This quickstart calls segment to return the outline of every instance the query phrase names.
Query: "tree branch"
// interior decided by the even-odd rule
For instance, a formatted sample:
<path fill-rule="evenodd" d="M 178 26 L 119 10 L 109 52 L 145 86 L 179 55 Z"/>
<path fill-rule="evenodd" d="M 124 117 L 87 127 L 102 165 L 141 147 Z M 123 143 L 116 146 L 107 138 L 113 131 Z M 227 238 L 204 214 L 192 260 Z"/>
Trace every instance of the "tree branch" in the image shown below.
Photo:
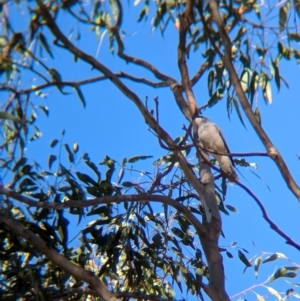
<path fill-rule="evenodd" d="M 135 103 L 138 108 L 148 124 L 155 132 L 159 127 L 160 138 L 166 142 L 169 147 L 173 147 L 176 145 L 168 134 L 164 129 L 157 125 L 157 123 L 151 114 L 147 110 L 143 103 L 137 95 L 131 90 L 109 69 L 101 63 L 91 56 L 85 53 L 72 44 L 66 36 L 62 33 L 53 19 L 50 14 L 47 8 L 44 4 L 42 0 L 36 0 L 39 6 L 40 12 L 44 18 L 47 25 L 55 37 L 61 41 L 69 51 L 101 72 L 110 79 L 123 94 Z M 203 185 L 199 181 L 196 176 L 194 172 L 187 162 L 181 151 L 174 150 L 174 155 L 176 156 L 179 163 L 186 177 L 190 183 L 196 190 L 201 200 L 202 200 L 201 196 L 203 195 Z M 161 80 L 170 79 L 169 77 L 162 76 Z M 162 75 L 157 70 L 156 75 Z"/>
<path fill-rule="evenodd" d="M 59 254 L 56 250 L 47 245 L 45 241 L 35 234 L 10 217 L 5 216 L 0 213 L 0 222 L 9 228 L 11 232 L 16 234 L 18 236 L 22 237 L 39 251 L 43 254 L 55 264 L 62 269 L 76 278 L 81 280 L 91 285 L 95 291 L 99 294 L 104 301 L 119 301 L 112 292 L 108 291 L 105 285 L 101 282 L 99 278 L 95 276 L 92 272 L 87 271 L 71 262 L 63 256 Z"/>
<path fill-rule="evenodd" d="M 46 208 L 59 210 L 63 210 L 67 208 L 77 207 L 82 208 L 103 204 L 107 204 L 125 202 L 141 202 L 150 201 L 162 203 L 169 205 L 173 207 L 184 215 L 195 228 L 199 236 L 205 236 L 207 231 L 206 230 L 201 223 L 192 213 L 187 207 L 183 205 L 169 197 L 165 196 L 147 194 L 145 195 L 122 195 L 108 196 L 81 201 L 75 200 L 69 200 L 63 203 L 59 203 L 53 202 L 49 203 L 45 202 L 39 202 L 35 201 L 30 198 L 21 195 L 11 190 L 9 190 L 0 185 L 0 193 L 7 196 L 26 204 L 31 207 Z"/>
<path fill-rule="evenodd" d="M 116 30 L 113 30 L 113 33 L 116 39 L 118 47 L 118 56 L 124 60 L 128 63 L 132 63 L 136 65 L 140 66 L 146 69 L 152 73 L 156 78 L 165 82 L 169 85 L 177 81 L 173 78 L 161 72 L 153 65 L 146 61 L 142 60 L 142 59 L 131 56 L 124 53 L 124 46 L 118 30 L 114 29 Z"/>
<path fill-rule="evenodd" d="M 197 115 L 198 111 L 197 106 L 195 99 L 194 94 L 191 87 L 191 82 L 189 78 L 188 69 L 186 63 L 186 36 L 188 28 L 190 23 L 190 18 L 186 15 L 190 16 L 190 7 L 193 1 L 191 0 L 186 4 L 188 4 L 184 15 L 178 15 L 179 21 L 179 33 L 178 56 L 178 66 L 181 74 L 181 78 L 182 86 L 186 96 L 188 106 L 192 117 Z"/>
<path fill-rule="evenodd" d="M 241 183 L 240 182 L 236 182 L 236 184 L 244 189 L 255 201 L 259 207 L 262 213 L 264 219 L 277 234 L 285 239 L 287 244 L 288 244 L 296 248 L 296 249 L 300 251 L 300 245 L 298 244 L 294 241 L 286 234 L 281 230 L 279 228 L 272 220 L 268 217 L 267 212 L 260 200 L 258 199 L 250 189 Z"/>
<path fill-rule="evenodd" d="M 0 91 L 2 90 L 6 90 L 19 95 L 23 94 L 27 94 L 47 88 L 59 85 L 62 86 L 67 86 L 76 87 L 96 82 L 108 79 L 110 79 L 106 76 L 101 75 L 103 76 L 99 76 L 82 80 L 76 81 L 68 81 L 54 82 L 50 82 L 29 88 L 25 89 L 17 90 L 14 88 L 5 84 L 0 84 Z M 124 72 L 118 72 L 120 73 L 115 73 L 115 76 L 128 79 L 132 81 L 142 83 L 153 87 L 154 88 L 163 88 L 169 86 L 164 82 L 153 82 L 149 80 L 144 78 L 140 78 L 136 77 Z"/>
<path fill-rule="evenodd" d="M 91 289 L 87 287 L 79 287 L 77 288 L 73 288 L 66 290 L 62 292 L 55 291 L 48 295 L 51 299 L 60 300 L 63 298 L 68 297 L 72 295 L 79 294 L 91 295 L 93 296 L 100 297 L 100 296 L 96 291 Z M 176 299 L 168 299 L 153 295 L 149 295 L 141 293 L 121 292 L 117 292 L 114 294 L 116 298 L 126 300 L 130 298 L 139 300 L 156 301 L 172 301 Z"/>
<path fill-rule="evenodd" d="M 299 187 L 293 178 L 283 158 L 257 120 L 247 99 L 243 90 L 237 73 L 233 65 L 231 58 L 231 42 L 229 37 L 225 29 L 218 10 L 218 5 L 216 0 L 209 0 L 209 5 L 213 19 L 217 25 L 225 48 L 225 53 L 221 58 L 229 74 L 230 78 L 240 102 L 243 109 L 250 122 L 257 134 L 260 139 L 264 145 L 270 157 L 274 160 L 290 190 L 291 190 L 300 202 L 300 189 Z"/>
<path fill-rule="evenodd" d="M 204 73 L 208 68 L 209 66 L 209 62 L 207 61 L 205 61 L 200 67 L 198 71 L 196 73 L 192 78 L 191 81 L 191 85 L 194 86 L 200 79 Z"/>
<path fill-rule="evenodd" d="M 120 73 L 116 74 L 117 76 L 121 78 L 125 78 L 135 82 L 142 83 L 146 85 L 150 86 L 154 88 L 163 88 L 168 86 L 168 84 L 167 83 L 162 81 L 163 82 L 153 82 L 147 79 L 143 78 L 139 78 L 126 73 L 121 71 Z"/>

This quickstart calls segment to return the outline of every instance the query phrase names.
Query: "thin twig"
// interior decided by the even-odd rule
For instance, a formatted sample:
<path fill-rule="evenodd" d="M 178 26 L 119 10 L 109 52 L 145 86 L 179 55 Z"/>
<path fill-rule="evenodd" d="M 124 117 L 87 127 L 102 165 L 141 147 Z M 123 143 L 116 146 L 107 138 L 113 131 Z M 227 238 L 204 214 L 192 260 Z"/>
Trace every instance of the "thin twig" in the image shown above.
<path fill-rule="evenodd" d="M 260 200 L 258 199 L 250 189 L 241 183 L 240 182 L 236 182 L 236 184 L 244 189 L 255 201 L 259 207 L 265 220 L 275 232 L 285 239 L 287 244 L 288 244 L 294 247 L 298 250 L 300 251 L 300 245 L 298 244 L 294 241 L 286 234 L 281 230 L 279 228 L 272 220 L 268 217 L 267 212 Z"/>

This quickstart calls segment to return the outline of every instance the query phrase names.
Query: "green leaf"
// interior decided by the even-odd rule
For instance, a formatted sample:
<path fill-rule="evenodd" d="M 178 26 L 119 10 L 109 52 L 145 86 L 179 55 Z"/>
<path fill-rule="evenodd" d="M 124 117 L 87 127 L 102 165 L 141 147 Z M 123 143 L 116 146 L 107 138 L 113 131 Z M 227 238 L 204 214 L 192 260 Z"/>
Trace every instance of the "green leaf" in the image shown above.
<path fill-rule="evenodd" d="M 250 267 L 252 266 L 248 259 L 246 257 L 244 253 L 239 250 L 238 251 L 238 255 L 240 259 L 246 266 L 246 267 Z"/>
<path fill-rule="evenodd" d="M 80 100 L 83 105 L 84 109 L 86 106 L 86 102 L 83 94 L 81 90 L 78 86 L 74 86 L 74 90 L 75 89 Z"/>
<path fill-rule="evenodd" d="M 282 32 L 284 30 L 287 20 L 287 8 L 286 6 L 282 6 L 280 9 L 279 14 L 279 32 Z"/>
<path fill-rule="evenodd" d="M 207 104 L 210 107 L 212 107 L 220 101 L 224 96 L 224 88 L 222 87 L 216 90 L 208 101 Z"/>
<path fill-rule="evenodd" d="M 78 143 L 74 142 L 76 143 L 73 143 L 73 145 L 72 149 L 74 153 L 77 153 L 79 149 L 79 147 Z"/>
<path fill-rule="evenodd" d="M 137 21 L 138 22 L 142 21 L 146 16 L 147 18 L 147 9 L 145 8 L 141 10 L 139 15 Z"/>
<path fill-rule="evenodd" d="M 216 73 L 212 70 L 211 69 L 208 75 L 208 90 L 210 98 L 212 96 L 213 86 L 215 74 Z"/>
<path fill-rule="evenodd" d="M 226 251 L 226 254 L 230 259 L 234 257 L 233 256 L 230 252 Z"/>
<path fill-rule="evenodd" d="M 97 182 L 92 179 L 89 175 L 79 172 L 76 172 L 77 177 L 83 182 L 87 184 L 91 184 L 95 186 L 99 185 L 98 184 Z"/>
<path fill-rule="evenodd" d="M 124 176 L 125 172 L 124 173 L 124 168 L 127 162 L 127 158 L 125 158 L 127 157 L 123 158 L 121 168 L 119 172 L 118 177 L 117 185 L 119 185 L 119 184 L 122 180 Z"/>
<path fill-rule="evenodd" d="M 294 289 L 290 288 L 292 289 L 288 289 L 286 292 L 286 296 L 288 296 L 294 293 L 295 292 Z M 298 286 L 300 286 L 299 284 Z M 298 294 L 297 293 L 297 295 L 298 295 Z M 299 297 L 299 299 L 300 299 L 300 298 Z"/>
<path fill-rule="evenodd" d="M 33 136 L 28 140 L 33 141 L 41 137 L 42 135 L 42 134 L 39 129 L 35 126 L 34 129 L 35 127 L 35 134 L 34 132 Z"/>
<path fill-rule="evenodd" d="M 237 213 L 238 211 L 236 208 L 230 205 L 227 204 L 225 205 L 227 209 L 233 212 Z"/>
<path fill-rule="evenodd" d="M 261 125 L 261 117 L 259 107 L 256 107 L 255 112 L 254 110 L 254 114 L 259 124 Z"/>
<path fill-rule="evenodd" d="M 95 172 L 98 177 L 98 181 L 100 181 L 101 177 L 101 175 L 97 167 L 94 163 L 90 161 L 89 155 L 86 153 L 84 153 L 83 156 L 83 158 L 86 164 Z"/>
<path fill-rule="evenodd" d="M 253 71 L 253 72 L 250 84 L 250 103 L 252 107 L 253 101 L 253 99 L 257 89 L 258 85 L 259 77 L 257 71 Z"/>
<path fill-rule="evenodd" d="M 262 262 L 263 263 L 271 262 L 276 260 L 278 257 L 277 253 L 275 253 L 273 254 Z"/>
<path fill-rule="evenodd" d="M 74 159 L 75 161 L 74 155 L 71 150 L 68 144 L 64 144 L 66 150 L 68 154 L 68 156 L 69 162 L 74 163 Z"/>
<path fill-rule="evenodd" d="M 172 227 L 171 230 L 175 235 L 182 239 L 185 237 L 185 233 L 183 231 L 176 227 Z"/>
<path fill-rule="evenodd" d="M 246 128 L 246 127 L 243 120 L 239 106 L 239 104 L 236 98 L 234 97 L 232 97 L 233 103 L 239 118 L 244 127 Z"/>
<path fill-rule="evenodd" d="M 294 6 L 297 13 L 298 17 L 300 17 L 300 0 L 294 0 L 293 3 L 294 1 Z"/>
<path fill-rule="evenodd" d="M 272 104 L 272 93 L 271 84 L 269 80 L 267 79 L 266 78 L 266 83 L 264 88 L 263 89 L 263 94 L 264 98 L 268 104 Z"/>
<path fill-rule="evenodd" d="M 48 118 L 49 115 L 49 110 L 47 106 L 38 106 L 45 114 Z"/>
<path fill-rule="evenodd" d="M 244 92 L 248 91 L 249 85 L 250 73 L 248 69 L 244 69 L 241 75 L 241 76 L 240 82 L 242 87 L 243 92 Z"/>
<path fill-rule="evenodd" d="M 48 162 L 48 166 L 50 170 L 51 168 L 51 167 L 54 162 L 57 158 L 56 156 L 51 154 L 49 157 Z"/>
<path fill-rule="evenodd" d="M 140 224 L 144 227 L 146 227 L 146 225 L 145 218 L 141 216 L 141 215 L 136 212 L 135 213 L 135 214 Z"/>
<path fill-rule="evenodd" d="M 23 166 L 27 162 L 27 158 L 25 157 L 23 157 L 19 159 L 14 166 L 12 171 L 15 172 L 19 169 L 19 167 Z"/>
<path fill-rule="evenodd" d="M 283 300 L 280 294 L 281 293 L 279 293 L 274 289 L 271 287 L 269 287 L 265 286 L 265 287 L 270 293 L 276 297 L 278 301 L 282 301 Z"/>
<path fill-rule="evenodd" d="M 61 216 L 58 221 L 58 232 L 62 242 L 64 246 L 68 241 L 68 229 L 67 227 L 69 223 L 68 219 L 64 218 L 66 217 Z"/>
<path fill-rule="evenodd" d="M 254 263 L 254 271 L 256 278 L 258 275 L 258 273 L 259 267 L 262 262 L 262 258 L 261 256 L 257 258 L 256 259 Z"/>
<path fill-rule="evenodd" d="M 171 273 L 172 277 L 176 282 L 182 294 L 182 288 L 181 279 L 179 271 L 180 267 L 179 266 L 175 267 L 172 263 L 171 267 L 172 271 Z"/>
<path fill-rule="evenodd" d="M 56 139 L 54 139 L 50 144 L 51 149 L 52 148 L 56 146 L 59 141 Z"/>
<path fill-rule="evenodd" d="M 260 295 L 253 291 L 254 294 L 256 294 L 257 298 L 258 301 L 265 301 L 265 299 Z"/>
<path fill-rule="evenodd" d="M 40 32 L 39 34 L 39 38 L 43 46 L 47 52 L 51 57 L 52 59 L 54 58 L 49 46 L 49 45 L 44 35 L 42 35 L 44 34 Z"/>
<path fill-rule="evenodd" d="M 109 212 L 110 214 L 109 208 L 106 206 L 102 206 L 98 208 L 97 208 L 93 210 L 92 210 L 86 214 L 87 216 L 96 215 L 96 214 L 101 216 L 104 217 L 109 217 Z"/>
<path fill-rule="evenodd" d="M 280 88 L 280 75 L 278 66 L 277 62 L 272 60 L 271 63 L 271 67 L 272 75 L 274 76 L 276 85 L 278 89 L 279 92 Z"/>
<path fill-rule="evenodd" d="M 124 181 L 121 185 L 124 187 L 131 187 L 135 186 L 135 184 L 129 181 Z"/>
<path fill-rule="evenodd" d="M 127 162 L 130 163 L 134 163 L 140 160 L 144 160 L 149 158 L 153 158 L 153 156 L 149 155 L 144 155 L 140 156 L 136 156 L 129 158 Z"/>
<path fill-rule="evenodd" d="M 288 270 L 291 271 L 295 271 L 299 269 L 299 267 L 293 267 L 295 266 L 291 267 L 284 267 Z"/>
<path fill-rule="evenodd" d="M 288 272 L 289 269 L 285 267 L 283 267 L 279 269 L 268 279 L 267 283 L 270 283 L 276 280 L 277 279 L 282 277 L 293 278 L 297 276 L 297 273 L 293 272 Z"/>
<path fill-rule="evenodd" d="M 297 42 L 298 44 L 300 41 L 300 35 L 297 33 L 288 33 L 288 38 L 291 40 L 293 40 Z M 299 4 L 300 6 L 300 2 L 299 0 Z"/>

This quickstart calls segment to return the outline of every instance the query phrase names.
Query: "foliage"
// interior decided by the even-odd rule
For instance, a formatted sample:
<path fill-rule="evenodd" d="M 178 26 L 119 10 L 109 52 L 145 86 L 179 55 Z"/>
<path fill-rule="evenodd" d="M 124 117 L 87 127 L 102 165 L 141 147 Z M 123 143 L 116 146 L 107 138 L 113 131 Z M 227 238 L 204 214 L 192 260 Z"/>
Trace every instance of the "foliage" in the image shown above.
<path fill-rule="evenodd" d="M 233 244 L 227 247 L 218 247 L 218 238 L 222 228 L 217 217 L 214 222 L 208 222 L 200 189 L 204 180 L 201 173 L 205 164 L 193 153 L 198 146 L 191 133 L 191 128 L 185 128 L 183 136 L 173 140 L 159 124 L 157 99 L 155 112 L 150 112 L 136 94 L 121 80 L 127 80 L 155 88 L 170 87 L 178 106 L 190 122 L 195 102 L 191 97 L 193 88 L 206 72 L 207 91 L 208 99 L 204 107 L 214 107 L 221 99 L 226 98 L 228 117 L 235 110 L 243 124 L 244 95 L 250 110 L 250 120 L 258 130 L 258 136 L 263 137 L 260 109 L 254 99 L 261 94 L 267 104 L 272 103 L 272 85 L 280 89 L 282 83 L 287 84 L 280 71 L 280 64 L 283 59 L 298 62 L 300 57 L 299 46 L 300 37 L 296 25 L 300 12 L 298 1 L 287 1 L 264 6 L 258 1 L 220 1 L 218 5 L 223 27 L 219 28 L 218 18 L 214 16 L 213 1 L 130 1 L 129 6 L 139 6 L 138 22 L 147 22 L 151 18 L 151 29 L 157 29 L 164 35 L 171 23 L 179 29 L 178 63 L 182 85 L 169 75 L 164 74 L 148 62 L 127 54 L 123 42 L 122 22 L 126 19 L 122 2 L 118 1 L 39 1 L 5 1 L 0 4 L 2 19 L 0 45 L 1 90 L 7 99 L 1 103 L 1 202 L 0 230 L 1 296 L 3 300 L 85 300 L 89 298 L 108 300 L 102 290 L 65 269 L 65 262 L 60 265 L 41 249 L 35 247 L 26 236 L 33 232 L 46 243 L 48 249 L 64 256 L 67 261 L 94 273 L 116 298 L 148 300 L 179 300 L 178 294 L 203 300 L 205 294 L 213 300 L 225 300 L 229 298 L 221 284 L 215 285 L 223 293 L 215 297 L 210 286 L 215 278 L 210 255 L 217 253 L 219 269 L 223 267 L 220 253 L 229 258 L 239 258 L 241 263 L 258 275 L 262 265 L 282 258 L 288 262 L 281 266 L 265 281 L 236 296 L 241 298 L 251 290 L 255 291 L 254 299 L 265 300 L 257 291 L 262 288 L 266 297 L 274 296 L 280 301 L 292 296 L 300 298 L 292 287 L 284 295 L 273 288 L 273 281 L 283 277 L 292 278 L 297 276 L 299 266 L 280 253 L 260 253 L 249 259 L 248 251 Z M 50 111 L 43 101 L 49 88 L 56 89 L 66 97 L 71 86 L 84 108 L 88 102 L 81 87 L 109 79 L 126 96 L 135 103 L 151 129 L 165 154 L 157 159 L 148 154 L 134 156 L 118 162 L 107 155 L 100 164 L 92 160 L 88 153 L 82 153 L 77 143 L 70 145 L 64 142 L 64 133 L 50 143 L 47 165 L 26 156 L 26 148 L 41 137 L 37 118 L 41 112 L 48 117 Z M 76 42 L 82 39 L 78 25 L 70 35 L 64 31 L 63 18 L 74 21 L 101 41 L 107 37 L 110 51 L 121 60 L 134 64 L 151 72 L 158 82 L 123 72 L 114 73 L 104 64 L 77 46 Z M 56 51 L 61 48 L 74 58 L 74 64 L 85 63 L 102 74 L 91 78 L 64 80 L 63 71 L 52 67 Z M 228 189 L 226 176 L 218 168 L 213 194 L 220 212 L 227 215 L 238 210 L 225 201 Z M 193 77 L 189 78 L 185 59 L 202 53 L 203 62 Z M 22 31 L 16 31 L 13 11 L 18 9 L 23 12 L 26 25 Z M 245 158 L 233 159 L 236 165 L 243 167 L 252 165 Z M 205 248 L 208 233 L 214 237 L 214 247 Z M 280 230 L 273 228 L 293 246 L 300 247 Z M 282 159 L 270 153 L 272 145 L 268 143 L 266 156 Z M 288 170 L 283 170 L 284 179 L 291 178 Z M 77 236 L 72 238 L 73 228 L 78 226 Z M 18 225 L 22 226 L 24 237 L 17 231 Z M 16 222 L 13 227 L 8 224 L 8 219 Z M 212 169 L 219 165 L 212 159 Z M 235 82 L 233 72 L 237 74 L 239 80 Z M 296 188 L 290 188 L 296 196 Z M 274 226 L 266 216 L 267 223 Z M 224 281 L 224 274 L 218 276 Z M 226 43 L 226 33 L 230 43 Z"/>

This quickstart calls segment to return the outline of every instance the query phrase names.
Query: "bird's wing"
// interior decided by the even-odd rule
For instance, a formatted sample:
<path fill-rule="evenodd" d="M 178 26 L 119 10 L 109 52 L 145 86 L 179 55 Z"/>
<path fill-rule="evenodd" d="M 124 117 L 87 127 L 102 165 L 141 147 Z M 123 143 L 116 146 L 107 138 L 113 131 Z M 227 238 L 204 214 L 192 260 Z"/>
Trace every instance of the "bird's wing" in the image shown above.
<path fill-rule="evenodd" d="M 230 153 L 230 151 L 225 139 L 223 134 L 220 128 L 215 124 L 214 125 L 215 127 L 219 133 L 220 136 L 223 141 L 225 147 L 228 153 Z M 231 156 L 228 156 L 233 166 L 235 166 L 235 164 Z"/>

